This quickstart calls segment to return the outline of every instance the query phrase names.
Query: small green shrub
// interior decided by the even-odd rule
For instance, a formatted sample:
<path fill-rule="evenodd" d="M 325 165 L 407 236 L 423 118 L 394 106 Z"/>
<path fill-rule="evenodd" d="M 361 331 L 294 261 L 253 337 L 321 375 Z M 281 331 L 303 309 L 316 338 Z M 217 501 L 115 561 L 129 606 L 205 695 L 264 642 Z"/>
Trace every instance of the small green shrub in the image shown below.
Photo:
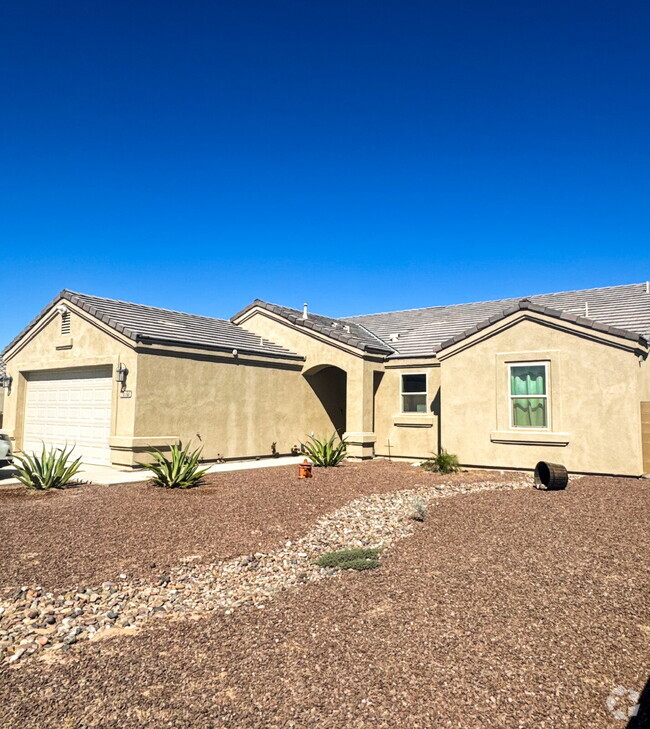
<path fill-rule="evenodd" d="M 67 449 L 52 448 L 47 450 L 44 443 L 40 457 L 35 453 L 14 457 L 21 465 L 16 464 L 18 472 L 17 479 L 29 489 L 46 490 L 53 488 L 63 488 L 77 474 L 81 467 L 81 459 L 69 460 L 74 446 Z"/>
<path fill-rule="evenodd" d="M 327 553 L 318 558 L 315 562 L 320 566 L 341 569 L 352 569 L 360 571 L 363 570 L 373 569 L 379 566 L 379 556 L 380 550 L 376 548 L 359 548 L 357 549 L 344 550 Z"/>
<path fill-rule="evenodd" d="M 419 499 L 415 499 L 413 506 L 413 510 L 410 516 L 411 519 L 415 521 L 422 522 L 425 520 L 427 508 L 426 504 L 423 500 L 418 498 Z"/>
<path fill-rule="evenodd" d="M 184 447 L 180 443 L 172 446 L 169 458 L 157 449 L 152 449 L 147 452 L 154 457 L 155 462 L 148 466 L 153 473 L 152 482 L 156 485 L 168 488 L 178 488 L 185 489 L 197 486 L 200 480 L 208 470 L 199 468 L 199 461 L 202 449 L 197 449 L 191 452 L 188 445 Z"/>
<path fill-rule="evenodd" d="M 337 433 L 333 433 L 331 437 L 327 440 L 321 440 L 314 437 L 310 436 L 307 442 L 301 444 L 303 451 L 312 461 L 315 466 L 324 467 L 334 467 L 339 465 L 346 455 L 347 444 L 345 440 L 340 439 L 338 443 L 335 442 L 338 437 Z"/>
<path fill-rule="evenodd" d="M 449 453 L 443 449 L 439 453 L 421 463 L 421 467 L 426 471 L 444 474 L 451 474 L 459 471 L 460 467 L 457 456 Z"/>

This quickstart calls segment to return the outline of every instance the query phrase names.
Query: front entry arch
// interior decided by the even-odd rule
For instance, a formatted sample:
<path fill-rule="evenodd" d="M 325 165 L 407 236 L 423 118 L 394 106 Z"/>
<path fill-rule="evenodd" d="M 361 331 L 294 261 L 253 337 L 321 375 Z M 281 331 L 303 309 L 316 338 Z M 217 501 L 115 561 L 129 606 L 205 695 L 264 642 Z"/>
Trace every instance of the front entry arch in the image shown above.
<path fill-rule="evenodd" d="M 346 431 L 347 423 L 347 373 L 342 369 L 333 365 L 318 365 L 307 370 L 304 374 L 306 380 L 321 403 L 331 422 L 332 428 L 342 438 Z"/>

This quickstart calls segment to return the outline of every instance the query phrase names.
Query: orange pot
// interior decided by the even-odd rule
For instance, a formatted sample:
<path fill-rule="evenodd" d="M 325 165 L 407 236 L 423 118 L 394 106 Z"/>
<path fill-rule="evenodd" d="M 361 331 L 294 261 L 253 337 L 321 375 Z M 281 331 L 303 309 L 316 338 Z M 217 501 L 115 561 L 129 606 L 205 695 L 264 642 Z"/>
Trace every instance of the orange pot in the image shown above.
<path fill-rule="evenodd" d="M 312 464 L 305 460 L 302 464 L 298 464 L 299 468 L 299 478 L 301 479 L 308 478 L 312 478 Z"/>

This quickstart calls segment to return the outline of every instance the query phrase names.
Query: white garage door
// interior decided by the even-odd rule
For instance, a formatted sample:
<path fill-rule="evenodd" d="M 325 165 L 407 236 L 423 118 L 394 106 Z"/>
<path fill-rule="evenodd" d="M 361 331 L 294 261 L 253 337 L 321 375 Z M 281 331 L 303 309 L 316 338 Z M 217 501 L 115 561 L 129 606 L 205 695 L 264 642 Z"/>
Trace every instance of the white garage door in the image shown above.
<path fill-rule="evenodd" d="M 110 452 L 108 443 L 110 432 L 112 389 L 112 370 L 110 366 L 33 372 L 27 374 L 27 383 L 23 450 L 29 453 L 34 451 L 40 453 L 43 445 L 61 448 L 74 445 L 74 457 L 81 456 L 85 464 L 110 464 Z"/>

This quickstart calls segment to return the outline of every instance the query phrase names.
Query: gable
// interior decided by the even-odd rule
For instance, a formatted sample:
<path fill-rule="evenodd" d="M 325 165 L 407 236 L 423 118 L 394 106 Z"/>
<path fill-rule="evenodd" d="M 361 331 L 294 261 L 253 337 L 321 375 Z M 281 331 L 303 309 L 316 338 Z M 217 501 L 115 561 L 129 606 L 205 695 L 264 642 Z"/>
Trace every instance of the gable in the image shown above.
<path fill-rule="evenodd" d="M 480 324 L 473 326 L 442 344 L 436 354 L 441 361 L 450 357 L 491 337 L 504 330 L 517 326 L 520 322 L 529 321 L 556 331 L 564 331 L 576 337 L 598 342 L 602 344 L 636 352 L 648 352 L 648 343 L 645 338 L 633 333 L 567 313 L 553 310 L 524 300 L 511 310 L 504 312 L 502 316 L 496 316 Z"/>
<path fill-rule="evenodd" d="M 253 314 L 260 311 L 269 312 L 275 318 L 281 319 L 293 327 L 317 334 L 322 337 L 344 344 L 364 352 L 387 355 L 391 354 L 395 350 L 362 325 L 344 320 L 315 314 L 309 312 L 306 317 L 303 312 L 257 299 L 232 317 L 231 321 L 237 324 L 243 324 Z"/>
<path fill-rule="evenodd" d="M 43 311 L 5 351 L 4 357 L 9 364 L 15 359 L 33 362 L 50 361 L 54 358 L 65 358 L 93 357 L 114 354 L 119 345 L 133 349 L 133 343 L 126 338 L 109 329 L 73 305 L 65 304 L 68 311 L 67 326 L 63 325 L 62 318 L 56 304 Z"/>

